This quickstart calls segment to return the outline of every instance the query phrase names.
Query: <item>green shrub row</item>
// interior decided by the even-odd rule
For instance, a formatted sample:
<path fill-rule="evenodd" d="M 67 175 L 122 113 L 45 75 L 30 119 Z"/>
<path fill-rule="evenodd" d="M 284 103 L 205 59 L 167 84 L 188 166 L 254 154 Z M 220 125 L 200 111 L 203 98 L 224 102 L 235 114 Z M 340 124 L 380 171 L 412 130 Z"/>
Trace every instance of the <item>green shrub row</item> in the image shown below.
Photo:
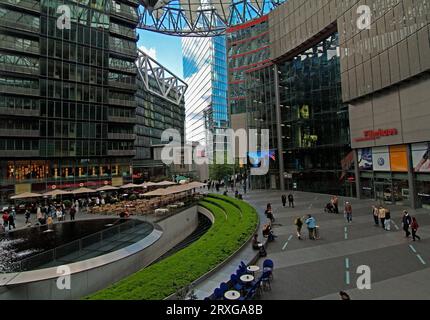
<path fill-rule="evenodd" d="M 199 204 L 212 212 L 215 218 L 215 222 L 207 232 L 200 239 L 181 251 L 128 277 L 113 285 L 90 296 L 86 299 L 99 300 L 160 300 L 167 297 L 196 280 L 214 268 L 236 251 L 254 232 L 258 219 L 255 210 L 244 202 L 224 196 L 211 195 L 203 199 Z M 226 213 L 228 218 L 224 218 Z"/>

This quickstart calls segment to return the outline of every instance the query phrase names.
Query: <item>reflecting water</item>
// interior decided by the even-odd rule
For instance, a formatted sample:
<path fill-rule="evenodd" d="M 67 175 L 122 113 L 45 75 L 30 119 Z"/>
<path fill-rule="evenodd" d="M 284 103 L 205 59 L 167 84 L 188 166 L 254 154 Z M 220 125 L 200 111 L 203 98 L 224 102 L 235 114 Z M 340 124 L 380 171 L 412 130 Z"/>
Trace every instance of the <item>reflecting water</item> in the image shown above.
<path fill-rule="evenodd" d="M 85 220 L 62 223 L 55 224 L 51 226 L 51 233 L 46 225 L 23 229 L 1 234 L 0 237 L 0 272 L 9 272 L 14 270 L 13 264 L 19 261 L 45 251 L 53 249 L 104 230 L 110 227 L 124 223 L 128 220 L 122 219 L 99 219 L 95 220 Z"/>

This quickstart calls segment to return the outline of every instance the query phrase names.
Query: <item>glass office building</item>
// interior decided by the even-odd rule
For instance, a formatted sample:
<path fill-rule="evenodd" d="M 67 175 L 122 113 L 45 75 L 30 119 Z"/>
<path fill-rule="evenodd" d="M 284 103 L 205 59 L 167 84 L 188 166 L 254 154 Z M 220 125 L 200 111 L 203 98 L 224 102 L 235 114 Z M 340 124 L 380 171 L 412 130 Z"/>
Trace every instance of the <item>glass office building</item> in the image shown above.
<path fill-rule="evenodd" d="M 0 5 L 0 150 L 2 154 L 0 165 L 0 184 L 2 201 L 10 194 L 25 191 L 44 191 L 48 189 L 111 184 L 119 184 L 130 177 L 130 159 L 135 156 L 133 135 L 135 108 L 136 47 L 137 37 L 135 32 L 138 1 L 110 1 L 106 0 L 88 1 L 32 1 L 1 0 Z M 61 4 L 70 9 L 70 26 L 62 17 Z"/>
<path fill-rule="evenodd" d="M 133 161 L 133 179 L 134 183 L 141 183 L 158 176 L 167 176 L 173 172 L 160 159 L 159 151 L 163 146 L 171 141 L 164 141 L 160 138 L 164 130 L 171 129 L 175 129 L 180 133 L 181 140 L 176 142 L 184 144 L 185 134 L 185 101 L 184 94 L 187 88 L 186 84 L 179 78 L 170 72 L 157 62 L 143 53 L 140 53 L 139 60 L 143 58 L 142 65 L 138 62 L 137 92 L 136 96 L 137 106 L 136 112 L 135 139 L 135 145 L 136 155 Z M 157 76 L 149 72 L 157 68 L 158 71 Z"/>
<path fill-rule="evenodd" d="M 341 90 L 339 44 L 338 34 L 334 33 L 310 48 L 287 61 L 279 65 L 279 85 L 281 114 L 282 138 L 285 171 L 293 176 L 287 182 L 286 187 L 305 191 L 345 195 L 343 194 L 353 195 L 355 189 L 344 174 L 341 166 L 342 160 L 351 152 L 350 143 L 348 111 L 347 106 L 342 103 Z"/>
<path fill-rule="evenodd" d="M 186 119 L 186 140 L 189 142 L 198 142 L 206 147 L 206 151 L 209 155 L 212 153 L 214 144 L 209 139 L 207 133 L 210 132 L 216 134 L 229 127 L 229 123 L 227 103 L 227 76 L 226 53 L 226 43 L 225 36 L 219 36 L 211 38 L 182 38 L 184 76 L 184 80 L 188 85 L 188 89 L 185 97 Z M 225 149 L 221 145 L 220 149 Z"/>
<path fill-rule="evenodd" d="M 273 63 L 270 57 L 268 22 L 267 15 L 241 25 L 231 27 L 227 29 L 227 47 L 229 86 L 228 95 L 229 109 L 234 129 L 239 129 L 241 125 L 245 129 L 255 129 L 260 135 L 263 129 L 269 129 L 270 137 L 269 143 L 270 153 L 269 173 L 262 176 L 250 176 L 251 187 L 263 189 L 279 188 L 279 178 L 277 136 L 276 107 L 275 72 Z M 247 158 L 247 165 L 243 165 L 244 159 L 240 159 L 242 173 L 248 172 L 250 168 L 250 158 Z M 249 156 L 256 158 L 257 154 Z"/>

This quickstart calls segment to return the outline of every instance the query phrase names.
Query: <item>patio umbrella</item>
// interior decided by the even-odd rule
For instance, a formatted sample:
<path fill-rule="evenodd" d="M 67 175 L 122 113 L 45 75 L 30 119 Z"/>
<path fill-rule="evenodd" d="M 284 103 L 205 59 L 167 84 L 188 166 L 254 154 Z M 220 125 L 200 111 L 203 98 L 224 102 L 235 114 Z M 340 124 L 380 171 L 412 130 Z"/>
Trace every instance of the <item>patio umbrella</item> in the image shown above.
<path fill-rule="evenodd" d="M 157 183 L 153 182 L 146 182 L 140 185 L 143 187 L 148 187 L 157 186 Z"/>
<path fill-rule="evenodd" d="M 120 187 L 122 189 L 127 189 L 141 187 L 141 185 L 136 185 L 138 184 L 129 183 L 131 184 L 127 184 Z"/>
<path fill-rule="evenodd" d="M 163 181 L 158 183 L 157 183 L 154 185 L 161 186 L 169 186 L 176 185 L 176 183 L 175 182 L 167 181 Z"/>
<path fill-rule="evenodd" d="M 108 185 L 101 187 L 95 190 L 98 191 L 114 191 L 119 189 L 119 188 Z"/>
<path fill-rule="evenodd" d="M 9 198 L 12 199 L 19 199 L 34 198 L 41 197 L 42 195 L 37 193 L 26 192 L 22 193 L 15 195 Z"/>
<path fill-rule="evenodd" d="M 166 189 L 159 189 L 149 192 L 145 193 L 144 196 L 162 196 L 172 194 Z"/>
<path fill-rule="evenodd" d="M 72 194 L 81 194 L 90 193 L 94 193 L 97 191 L 92 189 L 91 189 L 83 187 L 84 188 L 81 188 L 71 191 Z"/>
<path fill-rule="evenodd" d="M 191 187 L 192 186 L 194 188 L 206 187 L 207 185 L 207 183 L 195 182 L 190 182 L 192 183 L 186 184 Z"/>
<path fill-rule="evenodd" d="M 50 196 L 54 197 L 60 195 L 66 195 L 71 194 L 71 192 L 63 190 L 59 190 L 58 189 L 54 190 L 44 193 L 43 196 Z"/>

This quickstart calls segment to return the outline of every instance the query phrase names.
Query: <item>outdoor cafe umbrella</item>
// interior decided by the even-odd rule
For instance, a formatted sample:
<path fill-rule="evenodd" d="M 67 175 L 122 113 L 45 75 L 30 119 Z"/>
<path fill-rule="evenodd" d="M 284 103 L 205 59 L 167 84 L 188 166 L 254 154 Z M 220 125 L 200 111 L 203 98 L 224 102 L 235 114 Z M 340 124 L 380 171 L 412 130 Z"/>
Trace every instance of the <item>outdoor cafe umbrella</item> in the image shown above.
<path fill-rule="evenodd" d="M 149 196 L 147 197 L 154 196 L 162 196 L 172 194 L 166 189 L 159 189 L 149 192 L 145 193 L 144 196 Z"/>
<path fill-rule="evenodd" d="M 72 194 L 81 194 L 90 193 L 94 193 L 97 191 L 92 189 L 91 189 L 83 187 L 84 188 L 81 188 L 71 191 Z"/>
<path fill-rule="evenodd" d="M 95 190 L 99 192 L 102 191 L 114 191 L 119 189 L 119 188 L 108 185 L 101 187 Z"/>
<path fill-rule="evenodd" d="M 154 182 L 146 182 L 140 185 L 140 186 L 144 187 L 148 187 L 157 186 L 158 184 Z"/>
<path fill-rule="evenodd" d="M 154 184 L 157 186 L 169 186 L 176 185 L 176 183 L 175 182 L 167 181 L 161 181 L 161 182 Z"/>
<path fill-rule="evenodd" d="M 119 188 L 124 189 L 129 189 L 134 188 L 141 187 L 141 185 L 133 184 L 134 183 L 131 183 L 124 185 Z"/>
<path fill-rule="evenodd" d="M 33 198 L 41 197 L 42 195 L 37 193 L 26 192 L 22 193 L 15 195 L 9 198 L 14 200 L 16 199 L 20 199 Z"/>
<path fill-rule="evenodd" d="M 57 189 L 55 190 L 54 190 L 44 193 L 43 196 L 50 196 L 54 197 L 60 195 L 67 195 L 72 194 L 68 191 L 62 190 Z"/>

